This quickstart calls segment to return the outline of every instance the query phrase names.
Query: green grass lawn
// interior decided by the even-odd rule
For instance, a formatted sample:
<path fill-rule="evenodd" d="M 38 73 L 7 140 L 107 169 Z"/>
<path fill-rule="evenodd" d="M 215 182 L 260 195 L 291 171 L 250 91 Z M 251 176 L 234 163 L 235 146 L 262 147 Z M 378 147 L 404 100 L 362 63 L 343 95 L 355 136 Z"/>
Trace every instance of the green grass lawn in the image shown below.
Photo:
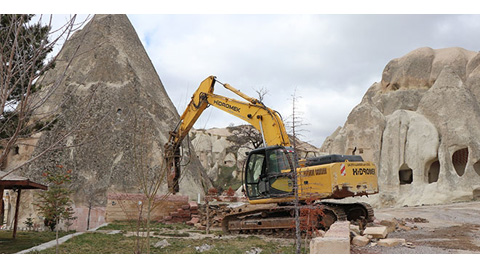
<path fill-rule="evenodd" d="M 216 237 L 207 237 L 192 239 L 192 237 L 201 234 L 205 234 L 205 231 L 200 231 L 190 226 L 182 224 L 175 224 L 169 225 L 158 223 L 152 223 L 151 230 L 151 235 L 160 235 L 165 237 L 150 237 L 150 253 L 157 254 L 243 254 L 254 249 L 261 249 L 261 254 L 288 254 L 296 252 L 293 239 L 286 242 L 279 242 L 265 241 L 261 237 L 253 236 L 247 236 L 229 237 L 221 236 L 219 232 L 212 232 Z M 140 245 L 144 245 L 145 238 L 138 239 L 134 236 L 125 236 L 126 232 L 131 232 L 135 230 L 136 226 L 135 222 L 115 222 L 99 229 L 100 232 L 92 233 L 86 233 L 72 238 L 60 245 L 59 252 L 66 254 L 134 254 L 137 247 L 137 242 L 140 241 Z M 170 244 L 163 248 L 155 248 L 154 246 L 157 242 L 165 240 Z M 49 254 L 55 254 L 55 248 L 51 248 L 46 250 L 34 253 Z M 103 231 L 120 229 L 121 233 L 113 234 L 108 234 Z M 201 252 L 195 248 L 208 245 L 209 249 Z M 142 247 L 141 253 L 146 253 L 145 246 Z"/>
<path fill-rule="evenodd" d="M 279 243 L 267 242 L 256 236 L 250 236 L 246 237 L 239 237 L 231 239 L 212 238 L 196 239 L 168 238 L 151 238 L 151 253 L 156 254 L 244 254 L 254 248 L 261 249 L 261 254 L 287 254 L 294 253 L 295 249 L 292 241 L 291 245 L 283 245 Z M 135 249 L 136 241 L 135 237 L 126 237 L 122 234 L 86 233 L 75 237 L 60 245 L 60 253 L 71 254 L 133 254 Z M 170 245 L 163 248 L 156 248 L 152 246 L 164 239 L 166 239 Z M 200 247 L 203 245 L 209 245 L 211 249 L 201 252 L 197 251 L 195 247 Z M 43 254 L 55 254 L 55 248 L 51 248 L 37 253 Z"/>
<path fill-rule="evenodd" d="M 17 231 L 17 235 L 16 239 L 12 239 L 12 231 L 0 231 L 0 254 L 7 253 L 14 253 L 36 246 L 41 244 L 55 239 L 55 232 L 45 231 L 47 232 L 22 231 Z M 73 233 L 73 231 L 67 232 L 60 232 L 59 237 L 63 236 L 67 234 Z"/>
<path fill-rule="evenodd" d="M 209 232 L 215 237 L 204 236 L 205 232 L 183 224 L 175 224 L 169 225 L 158 223 L 151 223 L 150 253 L 157 254 L 244 254 L 248 251 L 261 249 L 261 254 L 290 254 L 295 252 L 294 239 L 279 241 L 267 241 L 257 236 L 222 236 L 220 231 Z M 145 239 L 124 235 L 135 230 L 137 225 L 133 222 L 114 222 L 94 233 L 86 233 L 72 238 L 59 246 L 59 253 L 64 254 L 133 254 L 140 244 L 142 254 L 146 252 Z M 15 253 L 55 239 L 55 232 L 33 232 L 19 231 L 15 240 L 11 239 L 12 231 L 0 231 L 0 253 Z M 55 247 L 32 253 L 49 254 L 55 254 Z M 153 246 L 158 242 L 165 240 L 170 244 L 163 248 Z M 120 230 L 120 233 L 108 234 L 104 231 Z M 204 246 L 209 249 L 202 252 L 195 248 Z M 61 232 L 60 237 L 69 233 Z M 153 237 L 159 235 L 164 237 Z"/>

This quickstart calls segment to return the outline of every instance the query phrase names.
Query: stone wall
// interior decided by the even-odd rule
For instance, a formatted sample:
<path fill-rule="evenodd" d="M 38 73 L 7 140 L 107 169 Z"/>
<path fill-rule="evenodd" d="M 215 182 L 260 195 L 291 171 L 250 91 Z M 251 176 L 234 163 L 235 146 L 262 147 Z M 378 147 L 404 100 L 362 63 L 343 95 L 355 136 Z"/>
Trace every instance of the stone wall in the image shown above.
<path fill-rule="evenodd" d="M 141 211 L 144 218 L 146 217 L 147 203 L 143 194 L 110 193 L 112 194 L 108 194 L 108 199 L 106 208 L 105 221 L 108 222 L 112 222 L 116 220 L 137 220 Z M 189 200 L 188 196 L 172 195 L 166 196 L 156 196 L 154 203 L 154 207 L 151 213 L 151 220 L 158 221 L 163 221 L 165 217 L 170 216 L 170 213 L 175 212 L 185 206 L 189 206 Z"/>

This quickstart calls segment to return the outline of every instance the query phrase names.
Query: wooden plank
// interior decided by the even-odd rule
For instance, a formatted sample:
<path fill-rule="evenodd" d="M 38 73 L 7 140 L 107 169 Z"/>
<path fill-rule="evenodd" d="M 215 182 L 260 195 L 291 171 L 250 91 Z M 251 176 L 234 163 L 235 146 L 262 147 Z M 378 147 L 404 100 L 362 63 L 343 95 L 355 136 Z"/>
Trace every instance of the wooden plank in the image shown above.
<path fill-rule="evenodd" d="M 17 228 L 18 224 L 18 213 L 20 204 L 21 194 L 21 189 L 18 189 L 16 204 L 14 220 L 13 237 L 14 240 L 16 237 Z"/>
<path fill-rule="evenodd" d="M 49 188 L 45 185 L 44 185 L 28 180 L 0 180 L 0 185 L 4 187 L 4 189 L 13 189 L 17 188 L 28 189 L 39 189 L 46 190 Z"/>

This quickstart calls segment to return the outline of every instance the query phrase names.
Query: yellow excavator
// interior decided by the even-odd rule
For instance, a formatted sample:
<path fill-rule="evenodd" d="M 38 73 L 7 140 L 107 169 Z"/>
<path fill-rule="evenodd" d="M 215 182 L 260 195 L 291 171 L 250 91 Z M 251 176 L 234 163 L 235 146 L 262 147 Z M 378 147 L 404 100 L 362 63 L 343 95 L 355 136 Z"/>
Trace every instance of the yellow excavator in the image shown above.
<path fill-rule="evenodd" d="M 214 75 L 204 79 L 196 91 L 174 130 L 169 133 L 169 140 L 165 145 L 165 158 L 168 170 L 168 191 L 174 194 L 179 191 L 179 187 L 181 152 L 180 145 L 204 110 L 209 106 L 213 106 L 244 120 L 257 129 L 262 137 L 264 147 L 250 151 L 245 164 L 243 183 L 246 196 L 251 205 L 246 209 L 239 208 L 222 219 L 222 227 L 225 232 L 246 232 L 257 230 L 275 232 L 292 230 L 294 226 L 294 204 L 296 194 L 301 207 L 313 207 L 319 211 L 318 228 L 326 229 L 334 222 L 338 220 L 358 221 L 363 225 L 373 220 L 373 209 L 366 203 L 349 203 L 328 201 L 324 199 L 342 199 L 348 197 L 369 195 L 378 193 L 378 183 L 375 164 L 364 161 L 360 155 L 329 155 L 298 160 L 290 141 L 280 114 L 266 106 L 260 100 L 248 96 L 230 85 L 219 82 Z M 214 87 L 216 82 L 241 97 L 244 101 L 237 100 L 214 94 Z M 294 190 L 295 182 L 297 186 L 298 191 Z"/>

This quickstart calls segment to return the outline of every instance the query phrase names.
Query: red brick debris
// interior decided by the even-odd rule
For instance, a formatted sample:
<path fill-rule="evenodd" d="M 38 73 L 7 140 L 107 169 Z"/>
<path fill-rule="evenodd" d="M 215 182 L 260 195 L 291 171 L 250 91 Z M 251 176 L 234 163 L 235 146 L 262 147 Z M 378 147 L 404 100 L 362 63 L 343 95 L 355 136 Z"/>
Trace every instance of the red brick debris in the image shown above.
<path fill-rule="evenodd" d="M 190 201 L 187 205 L 183 205 L 179 208 L 176 209 L 176 211 L 170 212 L 169 215 L 164 217 L 163 222 L 168 224 L 175 223 L 185 223 L 192 226 L 200 221 L 200 217 L 198 208 L 198 204 L 194 201 Z"/>

